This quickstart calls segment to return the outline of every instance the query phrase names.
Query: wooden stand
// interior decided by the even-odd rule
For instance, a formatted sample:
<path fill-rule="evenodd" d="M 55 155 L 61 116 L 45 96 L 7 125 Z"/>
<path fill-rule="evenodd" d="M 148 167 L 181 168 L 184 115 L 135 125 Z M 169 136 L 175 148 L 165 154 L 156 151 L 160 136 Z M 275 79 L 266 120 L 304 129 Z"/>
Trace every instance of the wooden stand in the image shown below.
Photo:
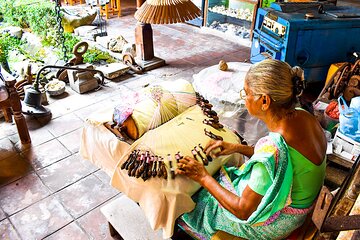
<path fill-rule="evenodd" d="M 148 61 L 154 58 L 153 41 L 153 37 L 151 24 L 146 24 L 139 22 L 136 24 L 135 33 L 135 40 L 137 51 L 137 58 Z"/>
<path fill-rule="evenodd" d="M 154 49 L 152 29 L 150 24 L 138 22 L 136 25 L 135 32 L 135 37 L 136 51 L 137 55 L 135 60 L 137 64 L 141 67 L 146 71 L 166 65 L 165 64 L 165 60 L 154 56 Z"/>
<path fill-rule="evenodd" d="M 3 109 L 6 121 L 11 122 L 12 122 L 11 115 L 11 111 L 14 116 L 14 118 L 17 128 L 20 139 L 22 143 L 23 144 L 27 144 L 31 142 L 31 141 L 28 129 L 24 115 L 22 113 L 22 108 L 21 104 L 20 99 L 16 91 L 15 86 L 16 81 L 17 80 L 14 79 L 10 80 L 5 80 L 5 86 L 7 90 L 9 95 L 7 99 L 1 102 L 0 103 L 0 108 L 2 108 Z"/>
<path fill-rule="evenodd" d="M 147 24 L 139 22 L 138 22 L 136 26 L 135 33 L 135 40 L 137 52 L 136 63 L 140 66 L 145 70 L 149 70 L 160 67 L 165 65 L 165 60 L 159 58 L 154 56 L 153 41 L 153 36 L 151 24 Z M 141 5 L 141 1 L 137 1 L 138 6 L 140 3 Z"/>

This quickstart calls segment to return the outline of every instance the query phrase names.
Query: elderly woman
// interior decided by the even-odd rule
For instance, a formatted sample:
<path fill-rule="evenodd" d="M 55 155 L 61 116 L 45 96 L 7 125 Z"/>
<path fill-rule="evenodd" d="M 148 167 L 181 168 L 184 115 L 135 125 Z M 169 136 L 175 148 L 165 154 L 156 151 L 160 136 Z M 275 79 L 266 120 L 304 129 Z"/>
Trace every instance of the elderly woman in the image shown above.
<path fill-rule="evenodd" d="M 193 230 L 208 239 L 219 230 L 247 239 L 280 239 L 286 237 L 303 223 L 315 200 L 323 183 L 325 172 L 326 140 L 321 127 L 315 118 L 306 111 L 295 108 L 297 98 L 302 92 L 302 70 L 296 67 L 292 69 L 287 63 L 276 60 L 265 60 L 252 66 L 246 75 L 244 88 L 239 94 L 245 101 L 246 107 L 250 114 L 264 121 L 270 131 L 269 135 L 260 139 L 254 147 L 220 141 L 211 141 L 206 147 L 207 154 L 211 154 L 213 150 L 218 149 L 217 156 L 230 154 L 238 152 L 251 158 L 239 168 L 232 167 L 220 169 L 220 175 L 216 181 L 199 162 L 190 157 L 186 157 L 180 161 L 181 168 L 177 169 L 178 174 L 183 174 L 197 182 L 204 188 L 194 198 L 197 207 L 191 212 L 183 215 L 182 220 Z"/>

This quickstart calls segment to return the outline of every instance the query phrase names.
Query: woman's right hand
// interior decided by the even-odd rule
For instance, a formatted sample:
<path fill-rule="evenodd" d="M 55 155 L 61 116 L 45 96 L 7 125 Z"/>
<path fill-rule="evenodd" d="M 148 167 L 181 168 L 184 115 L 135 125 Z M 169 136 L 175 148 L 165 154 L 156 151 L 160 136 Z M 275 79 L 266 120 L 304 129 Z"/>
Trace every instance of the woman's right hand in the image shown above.
<path fill-rule="evenodd" d="M 205 146 L 204 150 L 206 153 L 206 155 L 208 155 L 216 157 L 224 155 L 227 155 L 238 152 L 237 150 L 238 148 L 238 144 L 235 144 L 223 141 L 217 140 L 210 140 L 206 146 Z M 220 149 L 220 151 L 218 150 L 216 149 Z"/>

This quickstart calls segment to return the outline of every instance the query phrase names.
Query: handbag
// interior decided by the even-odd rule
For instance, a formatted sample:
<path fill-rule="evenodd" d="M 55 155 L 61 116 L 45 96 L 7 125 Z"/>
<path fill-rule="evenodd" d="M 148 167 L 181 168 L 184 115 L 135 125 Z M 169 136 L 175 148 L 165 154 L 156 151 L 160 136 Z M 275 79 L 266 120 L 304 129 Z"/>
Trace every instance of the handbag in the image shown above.
<path fill-rule="evenodd" d="M 360 115 L 359 109 L 356 109 L 348 106 L 343 96 L 338 97 L 339 109 L 339 113 L 340 111 L 339 120 L 340 123 L 339 128 L 340 132 L 345 135 L 358 142 L 360 142 L 360 131 L 359 127 Z"/>

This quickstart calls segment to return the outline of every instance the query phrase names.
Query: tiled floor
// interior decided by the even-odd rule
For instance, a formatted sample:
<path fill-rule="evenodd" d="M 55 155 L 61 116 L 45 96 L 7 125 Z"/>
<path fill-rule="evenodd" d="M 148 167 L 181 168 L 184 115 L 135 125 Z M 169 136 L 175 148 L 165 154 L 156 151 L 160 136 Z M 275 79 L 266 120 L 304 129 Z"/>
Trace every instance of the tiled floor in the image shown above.
<path fill-rule="evenodd" d="M 103 105 L 116 103 L 124 92 L 138 89 L 149 82 L 160 81 L 170 81 L 180 78 L 192 80 L 192 75 L 204 68 L 218 63 L 221 58 L 227 61 L 242 61 L 249 57 L 249 48 L 212 35 L 205 34 L 198 28 L 184 24 L 174 25 L 153 25 L 155 55 L 166 60 L 166 66 L 150 71 L 142 75 L 129 75 L 122 77 L 120 81 L 107 83 L 101 90 L 80 95 L 74 92 L 67 86 L 67 96 L 56 99 L 48 97 L 50 103 L 47 107 L 52 110 L 52 119 L 36 119 L 32 117 L 26 117 L 33 143 L 29 146 L 20 145 L 15 124 L 6 123 L 0 118 L 0 239 L 112 239 L 109 234 L 106 221 L 99 209 L 103 205 L 121 193 L 109 185 L 110 178 L 101 170 L 81 158 L 79 151 L 80 136 L 83 123 L 89 113 L 101 109 Z M 122 34 L 129 42 L 134 42 L 134 31 L 136 22 L 133 17 L 134 7 L 125 5 L 122 18 L 113 17 L 108 22 L 108 35 Z"/>
<path fill-rule="evenodd" d="M 185 24 L 174 25 L 153 25 L 155 55 L 166 60 L 166 66 L 150 71 L 142 75 L 126 75 L 119 81 L 107 83 L 101 90 L 80 95 L 74 92 L 67 86 L 67 97 L 55 98 L 50 98 L 48 107 L 52 112 L 52 119 L 38 119 L 27 117 L 32 143 L 29 147 L 20 144 L 15 125 L 6 123 L 0 118 L 0 239 L 88 239 L 112 239 L 109 234 L 106 221 L 99 208 L 121 193 L 109 185 L 110 177 L 87 161 L 82 159 L 78 152 L 82 125 L 88 115 L 108 104 L 112 104 L 121 100 L 122 93 L 138 89 L 150 82 L 165 81 L 170 81 L 181 78 L 192 80 L 192 75 L 204 68 L 218 63 L 221 58 L 227 61 L 243 61 L 249 57 L 250 48 L 212 35 L 206 34 L 201 29 Z M 108 20 L 108 35 L 122 35 L 130 42 L 134 42 L 134 31 L 136 22 L 133 16 L 135 8 L 133 3 L 127 5 L 122 3 L 123 9 L 123 18 L 114 17 Z"/>

